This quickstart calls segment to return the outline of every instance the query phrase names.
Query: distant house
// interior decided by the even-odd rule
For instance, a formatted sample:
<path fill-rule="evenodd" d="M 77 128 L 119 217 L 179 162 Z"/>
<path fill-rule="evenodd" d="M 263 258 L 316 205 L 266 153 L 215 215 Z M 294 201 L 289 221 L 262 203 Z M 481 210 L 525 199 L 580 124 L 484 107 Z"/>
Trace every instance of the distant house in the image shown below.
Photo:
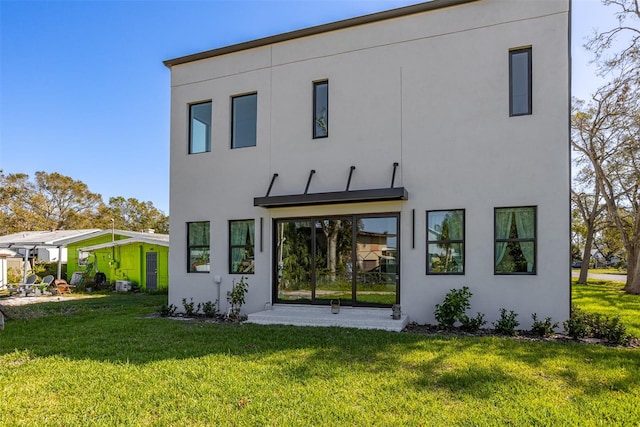
<path fill-rule="evenodd" d="M 83 229 L 79 230 L 32 231 L 19 232 L 0 237 L 0 248 L 10 249 L 25 261 L 21 263 L 24 279 L 30 267 L 29 262 L 34 259 L 45 262 L 55 262 L 58 264 L 57 277 L 61 279 L 62 273 L 62 265 L 66 263 L 67 250 L 64 243 L 70 239 L 79 238 L 99 231 L 99 229 Z M 6 277 L 7 262 L 1 266 L 5 269 L 2 274 Z"/>
<path fill-rule="evenodd" d="M 0 260 L 0 269 L 0 278 L 6 281 L 8 261 L 14 252 L 23 260 L 36 260 L 46 262 L 58 262 L 57 278 L 62 278 L 62 265 L 66 263 L 67 278 L 69 282 L 74 272 L 83 272 L 92 280 L 97 272 L 104 273 L 108 282 L 127 281 L 146 290 L 168 289 L 168 268 L 169 236 L 150 232 L 136 232 L 120 230 L 85 229 L 85 230 L 32 231 L 16 233 L 0 237 Z M 30 268 L 30 264 L 19 263 L 24 266 L 24 278 Z"/>
<path fill-rule="evenodd" d="M 437 0 L 236 44 L 165 61 L 171 72 L 171 249 L 169 302 L 178 306 L 184 297 L 204 302 L 219 299 L 224 312 L 224 296 L 243 275 L 251 283 L 243 311 L 250 316 L 268 308 L 328 306 L 333 298 L 364 313 L 386 313 L 396 303 L 412 321 L 434 323 L 434 309 L 451 289 L 467 285 L 473 293 L 471 312 L 484 312 L 489 323 L 498 319 L 501 307 L 519 313 L 522 327 L 529 327 L 532 313 L 562 322 L 570 314 L 570 1 Z"/>
<path fill-rule="evenodd" d="M 88 235 L 70 239 L 64 242 L 67 247 L 67 273 L 70 281 L 74 272 L 81 272 L 87 274 L 91 280 L 97 272 L 104 273 L 108 282 L 112 283 L 120 281 L 125 281 L 146 290 L 168 289 L 168 269 L 169 235 L 159 234 L 148 232 L 136 232 L 121 230 L 103 230 Z"/>

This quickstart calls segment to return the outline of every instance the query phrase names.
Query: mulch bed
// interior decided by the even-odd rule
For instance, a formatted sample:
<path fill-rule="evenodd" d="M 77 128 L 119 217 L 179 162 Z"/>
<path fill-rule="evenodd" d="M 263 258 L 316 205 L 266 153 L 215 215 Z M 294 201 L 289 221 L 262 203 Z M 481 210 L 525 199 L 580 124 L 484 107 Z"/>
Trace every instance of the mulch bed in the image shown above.
<path fill-rule="evenodd" d="M 634 338 L 626 345 L 614 344 L 610 343 L 603 339 L 587 337 L 583 338 L 575 339 L 565 334 L 555 333 L 547 337 L 536 336 L 528 331 L 519 330 L 514 336 L 501 335 L 490 329 L 481 329 L 476 332 L 469 332 L 456 328 L 446 330 L 440 329 L 435 325 L 425 324 L 418 324 L 414 322 L 408 324 L 402 332 L 426 335 L 472 337 L 482 337 L 493 336 L 521 340 L 545 342 L 558 342 L 562 343 L 575 342 L 585 344 L 599 344 L 611 347 L 640 348 L 640 339 Z"/>

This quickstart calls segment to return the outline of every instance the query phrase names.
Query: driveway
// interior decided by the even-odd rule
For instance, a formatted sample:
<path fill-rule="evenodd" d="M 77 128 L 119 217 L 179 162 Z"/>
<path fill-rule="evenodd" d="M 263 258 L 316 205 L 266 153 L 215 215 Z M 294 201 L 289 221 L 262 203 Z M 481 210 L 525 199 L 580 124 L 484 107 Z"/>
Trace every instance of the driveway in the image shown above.
<path fill-rule="evenodd" d="M 588 272 L 588 279 L 606 280 L 615 282 L 626 283 L 626 279 L 627 279 L 626 275 L 622 274 L 595 274 Z M 576 278 L 579 277 L 579 271 L 572 271 L 572 277 Z"/>

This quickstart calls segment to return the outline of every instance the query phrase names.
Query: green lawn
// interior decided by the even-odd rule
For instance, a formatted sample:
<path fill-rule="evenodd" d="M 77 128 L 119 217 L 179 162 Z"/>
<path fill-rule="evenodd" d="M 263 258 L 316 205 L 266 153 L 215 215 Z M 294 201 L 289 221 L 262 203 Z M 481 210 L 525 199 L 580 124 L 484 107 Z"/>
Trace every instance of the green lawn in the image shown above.
<path fill-rule="evenodd" d="M 465 338 L 332 328 L 308 328 L 191 322 L 144 316 L 154 313 L 167 298 L 161 295 L 109 295 L 102 298 L 27 306 L 11 312 L 22 319 L 9 321 L 0 333 L 0 425 L 67 426 L 291 426 L 308 425 L 453 426 L 516 425 L 567 426 L 636 425 L 640 419 L 640 350 L 571 343 L 537 342 L 495 337 Z M 617 305 L 625 311 L 635 309 L 638 296 L 628 298 L 609 285 L 573 286 L 577 304 L 586 309 L 602 298 L 602 309 Z M 637 319 L 630 329 L 640 330 Z"/>
<path fill-rule="evenodd" d="M 623 292 L 624 283 L 620 283 L 600 280 L 588 280 L 586 285 L 577 284 L 574 278 L 572 286 L 572 298 L 573 304 L 582 310 L 589 313 L 597 313 L 611 317 L 619 314 L 622 321 L 627 327 L 628 332 L 637 337 L 640 337 L 640 296 L 627 294 Z"/>

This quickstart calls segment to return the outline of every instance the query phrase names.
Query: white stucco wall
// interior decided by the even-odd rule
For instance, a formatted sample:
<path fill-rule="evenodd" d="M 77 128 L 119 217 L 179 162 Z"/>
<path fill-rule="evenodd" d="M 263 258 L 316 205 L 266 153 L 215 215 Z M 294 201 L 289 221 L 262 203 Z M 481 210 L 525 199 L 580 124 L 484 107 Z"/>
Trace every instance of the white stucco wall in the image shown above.
<path fill-rule="evenodd" d="M 228 275 L 228 220 L 256 219 L 256 274 L 248 276 L 249 290 L 245 312 L 260 311 L 271 298 L 272 275 L 271 232 L 274 218 L 355 213 L 399 212 L 401 216 L 401 306 L 414 321 L 434 323 L 433 309 L 450 289 L 468 285 L 473 293 L 471 312 L 483 312 L 489 322 L 496 320 L 499 308 L 517 311 L 522 327 L 529 327 L 532 313 L 562 321 L 569 315 L 570 298 L 569 203 L 569 0 L 518 1 L 487 0 L 280 43 L 172 67 L 171 158 L 171 245 L 169 302 L 182 309 L 182 298 L 211 302 L 220 296 L 222 309 L 226 309 L 225 295 L 239 275 Z M 529 276 L 495 276 L 493 271 L 494 207 L 537 206 L 537 274 Z M 308 192 L 344 191 L 351 164 L 355 166 L 351 190 L 389 187 L 394 162 L 400 163 L 394 184 L 410 191 L 408 201 L 270 209 L 253 207 L 253 198 L 265 195 L 273 173 L 279 174 L 270 195 L 302 194 L 311 168 L 316 170 Z M 425 275 L 426 210 L 466 209 L 466 267 L 464 276 Z M 533 115 L 509 117 L 508 49 L 532 45 L 533 71 Z M 230 150 L 230 97 L 249 92 L 258 93 L 257 147 Z M 186 222 L 211 221 L 211 273 L 202 274 L 186 273 Z M 213 100 L 212 152 L 188 155 L 188 104 L 205 100 Z M 312 81 L 329 79 L 329 138 L 312 140 Z M 416 210 L 415 248 L 411 248 L 411 210 Z M 213 277 L 221 276 L 220 292 Z M 262 231 L 263 251 L 259 246 Z"/>

